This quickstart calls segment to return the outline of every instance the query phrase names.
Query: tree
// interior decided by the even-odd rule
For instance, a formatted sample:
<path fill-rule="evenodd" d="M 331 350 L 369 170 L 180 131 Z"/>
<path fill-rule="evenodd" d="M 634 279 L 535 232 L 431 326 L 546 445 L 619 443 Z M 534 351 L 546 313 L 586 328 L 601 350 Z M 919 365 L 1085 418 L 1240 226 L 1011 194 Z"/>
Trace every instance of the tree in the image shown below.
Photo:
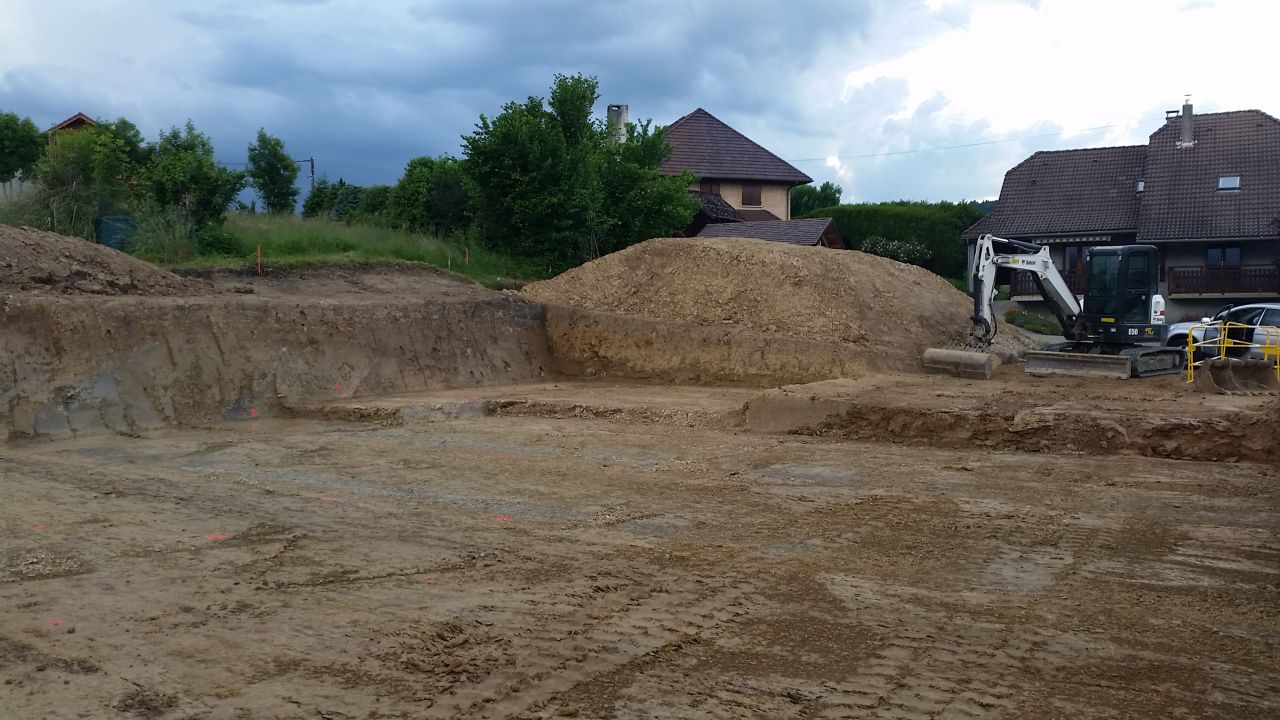
<path fill-rule="evenodd" d="M 410 160 L 402 177 L 392 189 L 388 203 L 388 211 L 391 222 L 399 227 L 421 233 L 443 234 L 466 227 L 468 223 L 466 173 L 463 162 L 448 155 L 437 157 L 420 157 Z"/>
<path fill-rule="evenodd" d="M 0 114 L 0 184 L 6 185 L 18 177 L 25 179 L 30 176 L 45 144 L 43 136 L 37 126 L 27 117 L 19 117 L 16 113 L 4 112 Z"/>
<path fill-rule="evenodd" d="M 821 208 L 833 207 L 840 204 L 842 190 L 840 186 L 828 181 L 815 188 L 811 185 L 804 185 L 791 188 L 791 216 L 796 217 L 801 217 Z"/>
<path fill-rule="evenodd" d="M 295 183 L 300 169 L 285 150 L 284 142 L 259 128 L 256 142 L 248 147 L 248 175 L 250 182 L 260 197 L 268 213 L 294 213 L 300 191 Z"/>
<path fill-rule="evenodd" d="M 312 218 L 326 215 L 332 210 L 335 191 L 335 186 L 323 176 L 316 180 L 310 192 L 303 203 L 302 211 L 303 217 Z"/>
<path fill-rule="evenodd" d="M 136 167 L 130 160 L 126 144 L 111 132 L 97 127 L 90 127 L 74 131 L 56 133 L 50 140 L 32 172 L 41 187 L 32 201 L 45 222 L 47 229 L 90 239 L 93 235 L 93 222 L 97 217 L 122 211 L 130 198 L 131 185 L 136 175 Z"/>
<path fill-rule="evenodd" d="M 464 153 L 475 231 L 485 242 L 504 251 L 545 263 L 550 270 L 560 270 L 647 237 L 668 234 L 687 223 L 694 211 L 694 202 L 687 193 L 690 176 L 664 177 L 656 169 L 670 151 L 660 132 L 650 132 L 647 122 L 641 129 L 629 126 L 626 139 L 617 144 L 602 122 L 591 118 L 591 110 L 598 98 L 598 82 L 594 77 L 556 75 L 548 101 L 532 96 L 523 103 L 508 102 L 494 119 L 482 115 L 474 133 L 464 138 Z"/>
<path fill-rule="evenodd" d="M 143 174 L 143 193 L 159 207 L 177 209 L 198 229 L 220 224 L 224 218 L 224 213 L 247 181 L 244 173 L 225 168 L 215 163 L 213 146 L 209 138 L 197 130 L 192 122 L 188 121 L 184 129 L 173 128 L 162 135 L 152 148 L 153 154 Z"/>

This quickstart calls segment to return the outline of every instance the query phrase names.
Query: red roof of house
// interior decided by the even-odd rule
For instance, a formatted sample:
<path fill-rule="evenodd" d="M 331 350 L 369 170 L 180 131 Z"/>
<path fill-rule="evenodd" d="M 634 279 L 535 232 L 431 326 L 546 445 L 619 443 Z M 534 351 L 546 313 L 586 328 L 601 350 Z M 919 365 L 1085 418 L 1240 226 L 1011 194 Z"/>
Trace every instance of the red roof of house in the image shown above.
<path fill-rule="evenodd" d="M 671 155 L 660 165 L 660 172 L 667 175 L 675 175 L 687 170 L 700 180 L 761 181 L 779 182 L 797 185 L 812 182 L 812 178 L 716 118 L 702 108 L 698 109 L 681 118 L 666 129 L 666 139 L 673 149 Z"/>

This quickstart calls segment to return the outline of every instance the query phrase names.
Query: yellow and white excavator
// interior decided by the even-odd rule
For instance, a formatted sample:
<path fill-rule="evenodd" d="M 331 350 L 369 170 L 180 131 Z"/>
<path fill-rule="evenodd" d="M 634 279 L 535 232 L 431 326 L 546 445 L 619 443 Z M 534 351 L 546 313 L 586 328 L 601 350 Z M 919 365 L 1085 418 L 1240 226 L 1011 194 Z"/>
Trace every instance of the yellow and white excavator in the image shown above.
<path fill-rule="evenodd" d="M 1066 342 L 1024 356 L 1027 373 L 1080 375 L 1129 378 L 1180 372 L 1184 365 L 1185 351 L 1165 346 L 1165 303 L 1158 291 L 1158 249 L 1148 245 L 1106 246 L 1089 248 L 1084 255 L 1085 283 L 1083 297 L 1077 299 L 1051 259 L 1048 247 L 986 234 L 977 240 L 970 270 L 974 304 L 972 346 L 989 347 L 996 334 L 996 321 L 991 310 L 1001 269 L 1030 271 L 1043 297 L 1061 325 Z"/>

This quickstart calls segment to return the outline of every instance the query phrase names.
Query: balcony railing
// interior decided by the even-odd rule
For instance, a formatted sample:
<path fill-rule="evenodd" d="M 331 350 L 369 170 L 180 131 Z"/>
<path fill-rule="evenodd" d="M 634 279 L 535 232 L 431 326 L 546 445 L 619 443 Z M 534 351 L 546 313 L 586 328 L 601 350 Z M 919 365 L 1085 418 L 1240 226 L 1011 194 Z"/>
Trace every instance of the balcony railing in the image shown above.
<path fill-rule="evenodd" d="M 1012 297 L 1039 297 L 1040 293 L 1032 273 L 1024 271 L 1014 271 L 1009 289 Z M 1064 278 L 1073 294 L 1077 296 L 1083 294 L 1084 282 L 1084 271 L 1063 272 Z"/>
<path fill-rule="evenodd" d="M 1169 268 L 1167 274 L 1169 295 L 1261 296 L 1280 295 L 1280 268 L 1275 265 L 1236 267 L 1179 267 Z"/>

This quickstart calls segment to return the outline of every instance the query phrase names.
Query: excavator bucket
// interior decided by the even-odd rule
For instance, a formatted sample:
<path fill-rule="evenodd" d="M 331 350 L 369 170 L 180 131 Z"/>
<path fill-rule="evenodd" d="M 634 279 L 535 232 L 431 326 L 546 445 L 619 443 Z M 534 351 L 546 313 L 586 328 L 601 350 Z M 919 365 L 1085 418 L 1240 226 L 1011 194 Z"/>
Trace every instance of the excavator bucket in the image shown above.
<path fill-rule="evenodd" d="M 1024 354 L 1024 368 L 1027 373 L 1035 375 L 1064 375 L 1126 379 L 1132 376 L 1132 359 L 1125 355 L 1110 355 L 1075 353 L 1055 351 L 1034 351 Z"/>
<path fill-rule="evenodd" d="M 1236 386 L 1233 374 L 1231 373 L 1228 359 L 1219 359 L 1204 360 L 1204 362 L 1195 369 L 1194 378 L 1194 385 L 1199 392 L 1210 394 L 1231 394 Z"/>
<path fill-rule="evenodd" d="M 1280 381 L 1277 377 L 1273 364 L 1266 360 L 1249 359 L 1241 361 L 1241 365 L 1234 367 L 1233 371 L 1237 384 L 1246 390 L 1255 394 L 1280 394 Z"/>
<path fill-rule="evenodd" d="M 1205 361 L 1196 369 L 1194 380 L 1196 388 L 1203 392 L 1221 394 L 1280 394 L 1280 380 L 1276 376 L 1274 365 L 1269 361 L 1261 360 L 1226 358 L 1215 358 Z"/>

